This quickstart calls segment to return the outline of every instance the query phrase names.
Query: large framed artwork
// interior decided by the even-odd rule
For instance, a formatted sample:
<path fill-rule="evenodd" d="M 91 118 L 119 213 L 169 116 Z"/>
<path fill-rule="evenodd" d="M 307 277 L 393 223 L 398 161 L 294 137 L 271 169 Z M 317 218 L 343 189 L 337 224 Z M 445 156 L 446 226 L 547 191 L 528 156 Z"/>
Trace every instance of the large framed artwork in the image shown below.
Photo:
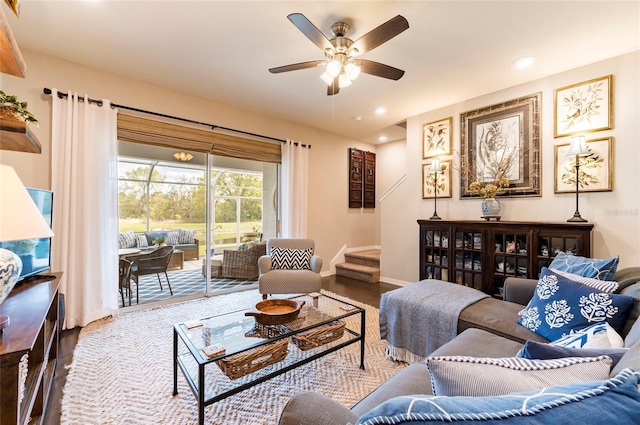
<path fill-rule="evenodd" d="M 613 137 L 599 139 L 587 140 L 586 142 L 590 155 L 578 158 L 580 164 L 578 177 L 579 191 L 582 192 L 613 191 Z M 567 157 L 566 155 L 569 150 L 570 143 L 555 145 L 554 163 L 555 177 L 554 193 L 575 193 L 576 189 L 576 156 L 571 156 Z"/>
<path fill-rule="evenodd" d="M 452 116 L 441 120 L 429 123 L 423 125 L 423 159 L 443 155 L 451 155 L 452 124 Z"/>
<path fill-rule="evenodd" d="M 434 199 L 437 189 L 437 198 L 452 198 L 451 180 L 452 176 L 451 165 L 451 161 L 440 161 L 443 171 L 437 173 L 438 177 L 437 185 L 435 185 L 435 173 L 430 173 L 431 162 L 422 165 L 422 179 L 423 183 L 422 196 L 423 199 Z"/>
<path fill-rule="evenodd" d="M 518 197 L 541 196 L 540 182 L 541 168 L 540 160 L 541 92 L 500 103 L 461 114 L 461 147 L 460 170 L 461 198 L 474 198 L 480 195 L 469 190 L 469 185 L 476 181 L 484 185 L 495 183 L 502 177 L 509 179 L 509 185 L 500 190 L 498 197 Z"/>
<path fill-rule="evenodd" d="M 613 121 L 613 101 L 612 97 L 613 87 L 613 74 L 564 87 L 554 90 L 554 137 L 559 137 L 582 133 L 592 132 L 611 129 Z"/>

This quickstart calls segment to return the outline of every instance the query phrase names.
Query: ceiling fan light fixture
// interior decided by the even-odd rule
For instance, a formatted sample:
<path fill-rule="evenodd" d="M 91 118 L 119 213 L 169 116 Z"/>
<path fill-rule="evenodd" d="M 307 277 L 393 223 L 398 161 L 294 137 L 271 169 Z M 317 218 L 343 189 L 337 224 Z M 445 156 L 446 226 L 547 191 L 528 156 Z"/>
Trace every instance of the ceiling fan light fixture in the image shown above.
<path fill-rule="evenodd" d="M 348 77 L 350 81 L 354 81 L 357 79 L 361 72 L 361 67 L 353 63 L 348 63 L 345 67 L 345 72 Z"/>
<path fill-rule="evenodd" d="M 340 73 L 338 84 L 339 82 L 339 88 L 341 88 L 341 89 L 349 86 L 352 84 L 352 80 L 349 78 L 347 74 L 343 73 L 341 75 Z"/>
<path fill-rule="evenodd" d="M 184 161 L 190 161 L 192 158 L 193 160 L 193 155 L 183 152 L 177 152 L 173 155 L 177 160 Z"/>
<path fill-rule="evenodd" d="M 326 71 L 331 77 L 335 78 L 335 77 L 339 76 L 342 70 L 342 66 L 339 60 L 335 59 L 332 59 L 332 60 L 328 62 L 326 67 Z"/>
<path fill-rule="evenodd" d="M 320 77 L 328 86 L 331 86 L 333 82 L 334 77 L 332 77 L 329 73 L 325 71 Z"/>

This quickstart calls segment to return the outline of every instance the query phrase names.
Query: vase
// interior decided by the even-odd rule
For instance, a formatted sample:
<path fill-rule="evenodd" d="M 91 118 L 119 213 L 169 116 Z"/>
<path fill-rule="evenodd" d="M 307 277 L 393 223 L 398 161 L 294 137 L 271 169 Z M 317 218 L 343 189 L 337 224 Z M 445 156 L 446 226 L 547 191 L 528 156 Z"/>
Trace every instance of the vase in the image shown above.
<path fill-rule="evenodd" d="M 19 256 L 13 252 L 6 249 L 0 248 L 0 304 L 6 299 L 17 282 L 22 271 L 22 263 Z"/>
<path fill-rule="evenodd" d="M 500 216 L 500 203 L 494 198 L 484 198 L 482 204 L 482 212 L 483 216 Z"/>

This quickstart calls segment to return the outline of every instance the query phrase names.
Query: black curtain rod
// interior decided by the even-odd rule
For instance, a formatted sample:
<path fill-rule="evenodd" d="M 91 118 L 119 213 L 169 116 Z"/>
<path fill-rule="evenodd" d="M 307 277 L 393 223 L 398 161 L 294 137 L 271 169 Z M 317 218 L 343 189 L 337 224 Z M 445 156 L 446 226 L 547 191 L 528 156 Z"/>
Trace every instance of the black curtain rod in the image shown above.
<path fill-rule="evenodd" d="M 169 115 L 145 110 L 118 104 L 111 102 L 111 107 L 114 108 L 124 109 L 147 114 L 181 121 L 204 126 L 209 127 L 213 130 L 219 129 L 243 134 L 275 141 L 286 143 L 287 140 L 272 137 L 234 129 L 216 125 L 179 117 Z M 87 102 L 96 104 L 99 106 L 103 106 L 103 100 L 93 99 L 89 97 Z M 68 93 L 58 92 L 58 98 L 64 98 L 68 97 Z M 51 95 L 52 93 L 51 89 L 45 87 L 43 90 L 44 94 Z M 84 101 L 84 98 L 79 97 L 79 100 Z M 308 145 L 302 144 L 304 148 Z M 311 144 L 307 146 L 311 149 Z"/>

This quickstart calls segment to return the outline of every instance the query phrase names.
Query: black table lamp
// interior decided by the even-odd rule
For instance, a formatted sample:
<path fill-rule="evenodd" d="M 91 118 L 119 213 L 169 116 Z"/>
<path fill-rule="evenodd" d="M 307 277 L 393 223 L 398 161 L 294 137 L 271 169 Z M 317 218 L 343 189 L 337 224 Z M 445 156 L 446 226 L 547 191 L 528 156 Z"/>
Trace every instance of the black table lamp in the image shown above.
<path fill-rule="evenodd" d="M 442 165 L 439 158 L 434 158 L 431 163 L 429 173 L 434 173 L 434 212 L 432 217 L 430 217 L 430 220 L 438 220 L 442 219 L 437 215 L 437 202 L 438 180 L 438 173 L 443 171 L 442 169 Z"/>
<path fill-rule="evenodd" d="M 576 209 L 572 218 L 566 220 L 569 222 L 587 222 L 587 220 L 581 217 L 578 206 L 579 198 L 579 179 L 580 157 L 591 155 L 586 144 L 585 136 L 574 136 L 571 140 L 571 144 L 569 150 L 566 155 L 568 157 L 575 156 L 576 184 Z"/>

